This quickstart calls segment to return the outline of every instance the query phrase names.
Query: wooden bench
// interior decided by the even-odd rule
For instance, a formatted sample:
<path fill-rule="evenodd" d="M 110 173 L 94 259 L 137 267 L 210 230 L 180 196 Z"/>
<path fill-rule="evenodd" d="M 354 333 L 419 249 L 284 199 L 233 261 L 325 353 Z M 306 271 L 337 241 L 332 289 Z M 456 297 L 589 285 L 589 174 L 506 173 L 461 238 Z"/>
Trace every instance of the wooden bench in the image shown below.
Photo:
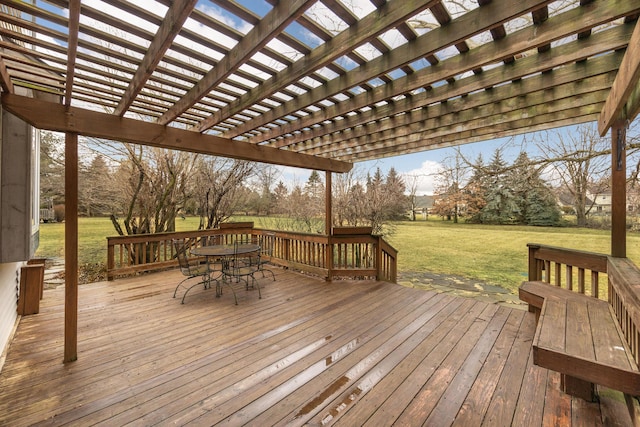
<path fill-rule="evenodd" d="M 635 411 L 632 396 L 640 396 L 640 373 L 616 319 L 609 304 L 605 301 L 557 287 L 546 282 L 523 282 L 519 290 L 520 299 L 528 303 L 530 311 L 536 313 L 537 325 L 533 343 L 534 364 L 560 373 L 562 377 L 562 389 L 567 393 L 591 401 L 595 400 L 595 384 L 623 392 L 632 418 L 635 420 Z"/>

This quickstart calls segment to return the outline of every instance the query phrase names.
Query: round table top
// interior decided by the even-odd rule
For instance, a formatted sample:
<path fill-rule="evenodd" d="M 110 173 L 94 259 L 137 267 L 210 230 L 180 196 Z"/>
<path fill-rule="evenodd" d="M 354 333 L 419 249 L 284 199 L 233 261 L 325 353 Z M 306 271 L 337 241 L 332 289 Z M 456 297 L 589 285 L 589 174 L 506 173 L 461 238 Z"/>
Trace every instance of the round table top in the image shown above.
<path fill-rule="evenodd" d="M 236 254 L 234 253 L 243 254 L 260 251 L 260 246 L 252 243 L 237 244 L 237 252 L 234 244 L 217 245 L 198 247 L 190 249 L 191 254 L 198 256 L 228 256 Z"/>

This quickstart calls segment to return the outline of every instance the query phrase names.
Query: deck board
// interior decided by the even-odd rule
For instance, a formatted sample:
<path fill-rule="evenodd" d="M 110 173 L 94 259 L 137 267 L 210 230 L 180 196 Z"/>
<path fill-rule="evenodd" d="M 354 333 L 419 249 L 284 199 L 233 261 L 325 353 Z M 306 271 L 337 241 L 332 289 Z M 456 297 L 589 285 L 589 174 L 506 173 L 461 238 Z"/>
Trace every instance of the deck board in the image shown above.
<path fill-rule="evenodd" d="M 607 425 L 599 404 L 582 402 L 559 391 L 559 375 L 533 365 L 531 347 L 535 326 L 534 314 L 518 309 L 376 281 L 326 281 L 274 268 L 278 280 L 260 279 L 263 298 L 258 300 L 257 290 L 236 289 L 240 305 L 236 306 L 228 288 L 219 299 L 212 290 L 194 289 L 183 305 L 171 296 L 181 274 L 175 271 L 80 286 L 79 294 L 79 353 L 77 362 L 63 365 L 63 289 L 46 290 L 39 314 L 22 317 L 0 376 L 0 425 L 22 426 L 33 425 L 240 425 L 432 425 L 571 425 Z"/>

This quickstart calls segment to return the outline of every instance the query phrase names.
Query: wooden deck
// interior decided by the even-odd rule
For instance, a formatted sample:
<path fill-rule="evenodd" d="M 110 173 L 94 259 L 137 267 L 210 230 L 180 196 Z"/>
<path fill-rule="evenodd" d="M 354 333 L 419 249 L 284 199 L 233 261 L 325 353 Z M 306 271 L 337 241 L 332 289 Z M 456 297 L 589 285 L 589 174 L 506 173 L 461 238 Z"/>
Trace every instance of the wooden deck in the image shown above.
<path fill-rule="evenodd" d="M 490 426 L 527 425 L 625 425 L 626 408 L 606 392 L 600 403 L 587 403 L 559 392 L 559 375 L 532 365 L 531 343 L 534 332 L 534 315 L 522 310 L 380 282 L 327 282 L 276 269 L 277 281 L 261 279 L 263 299 L 259 300 L 256 291 L 238 290 L 239 306 L 235 306 L 228 288 L 222 298 L 216 298 L 213 290 L 194 290 L 184 305 L 171 297 L 174 286 L 181 277 L 178 271 L 80 286 L 79 360 L 63 366 L 63 289 L 46 291 L 39 314 L 22 318 L 0 377 L 0 425 L 15 426 L 38 425 L 215 425 L 366 425 Z"/>

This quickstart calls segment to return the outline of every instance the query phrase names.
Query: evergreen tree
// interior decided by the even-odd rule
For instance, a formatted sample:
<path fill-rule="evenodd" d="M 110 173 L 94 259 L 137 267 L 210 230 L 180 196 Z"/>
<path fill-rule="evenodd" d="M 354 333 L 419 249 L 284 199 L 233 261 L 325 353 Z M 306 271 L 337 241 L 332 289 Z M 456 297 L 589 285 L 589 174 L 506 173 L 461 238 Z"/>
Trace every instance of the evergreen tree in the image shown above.
<path fill-rule="evenodd" d="M 516 222 L 521 224 L 534 225 L 543 225 L 548 226 L 557 224 L 561 217 L 559 208 L 556 202 L 555 197 L 542 178 L 538 169 L 532 166 L 531 162 L 526 153 L 522 152 L 515 161 L 514 165 L 509 174 L 510 187 L 513 191 L 515 203 L 519 206 L 516 215 Z"/>
<path fill-rule="evenodd" d="M 486 194 L 486 204 L 482 209 L 479 216 L 480 222 L 491 224 L 506 224 L 513 223 L 516 219 L 520 212 L 513 191 L 509 187 L 509 183 L 505 173 L 506 163 L 502 157 L 501 151 L 499 149 L 495 151 L 491 161 L 487 168 L 487 172 L 489 175 L 489 182 Z"/>
<path fill-rule="evenodd" d="M 345 214 L 346 219 L 348 224 L 355 226 L 365 225 L 365 219 L 367 216 L 367 211 L 368 205 L 366 197 L 366 192 L 364 186 L 361 184 L 356 182 L 349 190 L 348 197 L 351 201 L 348 205 Z"/>
<path fill-rule="evenodd" d="M 282 181 L 279 181 L 275 188 L 273 192 L 275 211 L 276 214 L 281 214 L 286 213 L 286 208 L 288 196 L 288 189 Z"/>
<path fill-rule="evenodd" d="M 507 175 L 507 182 L 513 193 L 514 201 L 518 208 L 517 212 L 515 212 L 515 222 L 519 224 L 525 224 L 528 210 L 528 196 L 532 188 L 540 185 L 541 183 L 537 170 L 531 166 L 530 160 L 526 152 L 520 152 L 514 163 L 512 168 Z"/>
<path fill-rule="evenodd" d="M 525 219 L 525 223 L 528 225 L 541 226 L 552 226 L 558 224 L 561 218 L 561 212 L 551 191 L 545 186 L 543 187 L 533 188 L 527 196 L 527 211 Z"/>
<path fill-rule="evenodd" d="M 323 183 L 319 173 L 314 170 L 310 175 L 304 187 L 304 194 L 308 201 L 306 206 L 309 210 L 308 216 L 313 217 L 324 216 L 324 206 L 325 192 Z"/>
<path fill-rule="evenodd" d="M 81 165 L 79 172 L 79 210 L 88 216 L 95 216 L 108 215 L 117 210 L 119 195 L 111 172 L 103 155 L 96 154 L 88 165 Z"/>
<path fill-rule="evenodd" d="M 388 172 L 384 186 L 385 219 L 396 220 L 404 217 L 409 206 L 409 201 L 405 193 L 406 187 L 402 178 L 392 166 Z"/>
<path fill-rule="evenodd" d="M 373 229 L 373 233 L 377 234 L 382 232 L 382 226 L 384 218 L 384 182 L 381 170 L 378 166 L 373 176 L 369 175 L 367 177 L 366 194 L 366 210 L 368 223 Z"/>

